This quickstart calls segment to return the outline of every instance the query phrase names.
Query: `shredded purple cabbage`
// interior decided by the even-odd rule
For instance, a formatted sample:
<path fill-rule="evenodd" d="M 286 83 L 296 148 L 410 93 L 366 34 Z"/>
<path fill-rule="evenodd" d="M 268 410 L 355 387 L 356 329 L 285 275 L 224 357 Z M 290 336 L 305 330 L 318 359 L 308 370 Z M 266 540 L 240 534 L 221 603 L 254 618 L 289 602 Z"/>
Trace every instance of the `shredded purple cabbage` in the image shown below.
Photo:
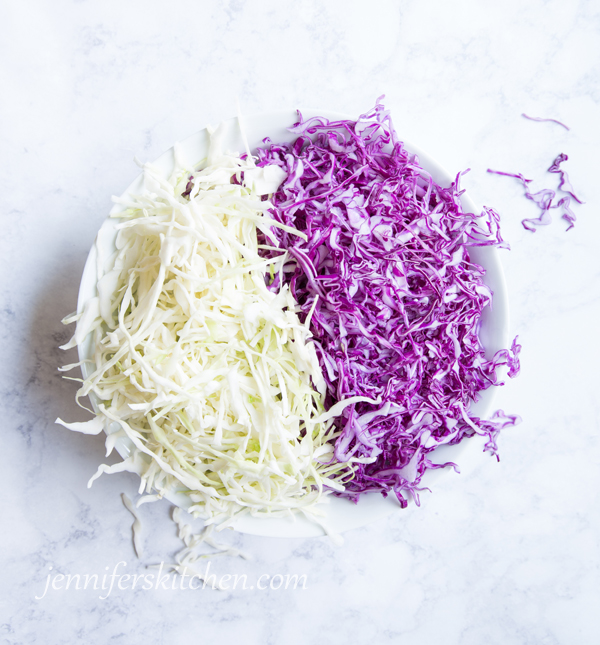
<path fill-rule="evenodd" d="M 549 118 L 544 118 L 528 116 L 527 114 L 523 113 L 522 116 L 527 119 L 538 122 L 552 122 L 557 124 L 569 131 L 570 129 L 568 126 L 561 122 L 555 119 Z"/>
<path fill-rule="evenodd" d="M 573 188 L 569 180 L 568 174 L 560 168 L 560 164 L 568 160 L 568 156 L 564 153 L 560 153 L 553 162 L 547 172 L 560 174 L 560 178 L 559 189 L 568 194 L 580 204 L 585 204 L 574 193 Z"/>
<path fill-rule="evenodd" d="M 191 191 L 193 188 L 193 175 L 188 176 L 188 181 L 186 185 L 185 191 L 182 193 L 182 197 L 189 198 Z"/>
<path fill-rule="evenodd" d="M 564 211 L 562 216 L 569 224 L 568 230 L 573 227 L 576 217 L 574 213 L 570 207 L 570 196 L 566 196 L 562 198 L 552 208 L 558 208 L 562 207 Z"/>
<path fill-rule="evenodd" d="M 540 208 L 541 214 L 536 218 L 527 218 L 522 220 L 522 224 L 527 230 L 535 232 L 537 225 L 547 225 L 551 223 L 550 209 L 563 207 L 563 217 L 569 224 L 567 230 L 573 228 L 576 217 L 570 207 L 571 197 L 580 204 L 585 204 L 574 193 L 567 173 L 560 168 L 560 164 L 569 159 L 566 154 L 560 153 L 549 167 L 547 172 L 560 174 L 559 190 L 568 194 L 553 204 L 556 192 L 550 189 L 543 189 L 535 193 L 530 193 L 528 184 L 533 180 L 527 179 L 520 173 L 510 173 L 487 169 L 488 173 L 516 178 L 522 183 L 525 190 L 525 197 L 535 203 Z"/>
<path fill-rule="evenodd" d="M 460 203 L 459 175 L 449 188 L 439 187 L 397 138 L 388 113 L 380 103 L 357 121 L 328 122 L 324 117 L 301 120 L 289 130 L 299 136 L 292 145 L 269 142 L 257 152 L 259 165 L 276 164 L 286 171 L 287 177 L 272 198 L 272 217 L 307 234 L 307 241 L 274 226 L 264 242 L 287 250 L 290 259 L 282 275 L 299 304 L 303 321 L 311 313 L 310 328 L 327 387 L 326 405 L 357 395 L 381 401 L 348 406 L 336 422 L 341 433 L 335 445 L 335 458 L 343 462 L 355 457 L 363 459 L 343 494 L 357 501 L 361 493 L 371 491 L 394 492 L 404 508 L 408 492 L 418 501 L 419 485 L 424 471 L 455 464 L 434 464 L 429 454 L 440 445 L 457 443 L 477 433 L 487 437 L 486 449 L 497 456 L 496 436 L 503 427 L 517 423 L 519 418 L 499 411 L 489 420 L 478 419 L 469 410 L 481 391 L 499 383 L 499 366 L 506 365 L 511 378 L 519 372 L 518 342 L 487 360 L 478 336 L 482 311 L 492 303 L 492 293 L 483 281 L 485 269 L 470 260 L 468 246 L 509 247 L 501 238 L 498 213 L 488 207 L 479 215 L 464 212 Z M 280 289 L 280 279 L 276 275 L 270 288 Z"/>

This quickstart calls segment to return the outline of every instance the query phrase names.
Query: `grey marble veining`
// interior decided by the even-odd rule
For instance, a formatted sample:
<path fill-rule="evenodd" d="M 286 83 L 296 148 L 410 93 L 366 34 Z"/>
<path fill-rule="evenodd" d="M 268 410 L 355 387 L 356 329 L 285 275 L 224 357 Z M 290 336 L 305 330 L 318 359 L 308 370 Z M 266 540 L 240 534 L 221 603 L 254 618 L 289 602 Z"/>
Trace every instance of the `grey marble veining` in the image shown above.
<path fill-rule="evenodd" d="M 0 173 L 0 276 L 0 405 L 2 410 L 0 639 L 7 644 L 192 642 L 299 643 L 398 643 L 591 645 L 600 642 L 600 475 L 599 380 L 600 256 L 597 179 L 600 138 L 600 9 L 597 2 L 548 0 L 359 2 L 263 1 L 102 2 L 33 0 L 0 7 L 0 137 L 3 161 Z M 146 574 L 144 565 L 168 560 L 179 547 L 167 504 L 143 505 L 145 558 L 137 562 L 131 545 L 131 520 L 118 494 L 136 495 L 136 479 L 128 474 L 103 477 L 89 490 L 86 483 L 104 457 L 103 439 L 70 433 L 53 423 L 57 416 L 74 421 L 88 418 L 74 403 L 76 384 L 62 379 L 55 368 L 76 358 L 57 349 L 71 334 L 59 321 L 75 308 L 79 279 L 90 246 L 114 194 L 120 194 L 137 173 L 132 157 L 150 161 L 179 139 L 235 113 L 237 96 L 245 113 L 308 106 L 359 115 L 385 92 L 399 135 L 417 144 L 453 173 L 472 168 L 462 181 L 476 203 L 496 207 L 512 251 L 503 253 L 511 306 L 511 328 L 523 344 L 521 376 L 498 393 L 497 407 L 522 415 L 524 423 L 500 436 L 500 463 L 486 455 L 442 479 L 420 507 L 346 534 L 344 547 L 336 548 L 327 538 L 279 540 L 237 534 L 222 538 L 255 556 L 251 562 L 226 557 L 211 564 L 218 574 L 246 574 L 251 585 L 262 575 L 306 574 L 306 589 L 211 591 L 182 589 L 44 590 L 48 575 L 109 575 L 120 561 L 122 574 Z M 587 203 L 574 209 L 579 220 L 570 232 L 560 218 L 533 234 L 522 229 L 520 220 L 537 214 L 516 181 L 486 173 L 487 167 L 525 174 L 537 189 L 557 186 L 556 176 L 544 172 L 559 152 L 567 153 L 570 179 Z M 572 129 L 521 119 L 521 112 L 564 120 Z"/>

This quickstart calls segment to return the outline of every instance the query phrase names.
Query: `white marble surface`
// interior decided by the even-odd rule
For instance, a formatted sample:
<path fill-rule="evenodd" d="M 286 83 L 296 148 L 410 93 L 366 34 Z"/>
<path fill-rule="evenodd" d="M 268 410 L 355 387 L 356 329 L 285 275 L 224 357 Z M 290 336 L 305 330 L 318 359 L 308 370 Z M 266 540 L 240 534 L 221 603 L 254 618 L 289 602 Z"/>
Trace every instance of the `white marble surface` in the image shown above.
<path fill-rule="evenodd" d="M 3 643 L 139 643 L 172 642 L 317 643 L 578 644 L 600 643 L 600 478 L 599 405 L 600 230 L 598 190 L 600 9 L 597 2 L 555 0 L 352 2 L 277 1 L 95 2 L 29 0 L 0 6 L 1 267 L 2 410 L 0 576 L 0 636 Z M 227 538 L 255 556 L 250 563 L 227 557 L 213 564 L 217 574 L 247 574 L 250 582 L 262 575 L 306 574 L 306 590 L 115 590 L 68 590 L 44 592 L 47 574 L 105 574 L 123 560 L 121 573 L 145 573 L 144 564 L 168 559 L 179 546 L 165 505 L 143 506 L 146 557 L 136 562 L 131 545 L 131 519 L 121 504 L 118 493 L 137 489 L 133 475 L 103 477 L 89 491 L 85 484 L 103 457 L 102 439 L 72 434 L 53 424 L 54 418 L 85 419 L 73 403 L 75 384 L 62 380 L 55 367 L 74 358 L 56 349 L 68 336 L 59 319 L 74 309 L 79 279 L 93 235 L 110 207 L 110 195 L 120 193 L 136 174 L 133 155 L 148 161 L 198 128 L 235 114 L 236 96 L 246 113 L 305 105 L 359 114 L 385 92 L 400 135 L 420 145 L 452 172 L 472 168 L 464 183 L 476 203 L 496 206 L 513 251 L 503 256 L 510 293 L 512 328 L 523 344 L 521 376 L 498 394 L 498 407 L 522 415 L 523 425 L 503 432 L 500 463 L 486 456 L 441 481 L 420 507 L 346 534 L 344 547 L 336 548 L 326 538 L 283 540 L 238 535 Z M 567 233 L 561 220 L 531 235 L 519 223 L 536 211 L 513 180 L 486 174 L 486 167 L 523 172 L 541 187 L 557 183 L 545 170 L 559 151 L 570 155 L 566 167 L 587 204 L 576 209 L 578 224 Z M 523 120 L 520 112 L 563 119 L 572 129 Z"/>

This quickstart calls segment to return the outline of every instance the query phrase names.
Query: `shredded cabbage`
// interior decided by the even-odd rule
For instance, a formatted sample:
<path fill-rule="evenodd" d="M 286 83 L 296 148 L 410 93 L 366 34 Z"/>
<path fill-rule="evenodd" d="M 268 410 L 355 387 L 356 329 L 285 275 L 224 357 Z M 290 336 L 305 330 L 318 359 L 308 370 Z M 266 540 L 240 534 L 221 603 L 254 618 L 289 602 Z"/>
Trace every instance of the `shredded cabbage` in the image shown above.
<path fill-rule="evenodd" d="M 437 185 L 398 140 L 388 113 L 379 102 L 373 111 L 354 121 L 333 122 L 318 117 L 289 128 L 299 136 L 291 145 L 265 144 L 256 157 L 221 153 L 219 128 L 213 133 L 207 160 L 191 170 L 179 163 L 168 181 L 153 165 L 144 166 L 145 192 L 121 200 L 115 253 L 103 260 L 97 296 L 64 322 L 78 322 L 68 349 L 93 334 L 93 360 L 77 398 L 88 395 L 95 401 L 96 417 L 87 423 L 59 423 L 75 431 L 94 434 L 107 430 L 107 455 L 121 436 L 133 444 L 130 456 L 113 466 L 101 465 L 89 484 L 102 474 L 133 470 L 141 476 L 139 504 L 174 492 L 188 496 L 191 514 L 223 527 L 240 514 L 283 516 L 300 510 L 320 523 L 318 504 L 330 492 L 357 500 L 364 491 L 394 492 L 403 507 L 408 492 L 416 498 L 424 471 L 455 464 L 433 464 L 429 454 L 438 446 L 456 443 L 476 433 L 488 437 L 486 448 L 495 455 L 497 432 L 519 419 L 499 411 L 489 420 L 478 419 L 469 410 L 481 391 L 498 382 L 498 368 L 506 364 L 510 378 L 519 371 L 518 342 L 487 360 L 478 337 L 482 310 L 492 302 L 492 293 L 483 281 L 484 270 L 470 259 L 468 246 L 508 247 L 500 236 L 499 215 L 487 207 L 479 216 L 461 210 L 459 176 L 448 189 Z M 195 556 L 185 552 L 179 565 L 189 564 Z"/>
<path fill-rule="evenodd" d="M 296 142 L 282 145 L 265 140 L 266 146 L 258 151 L 259 164 L 280 166 L 288 175 L 272 198 L 274 220 L 305 233 L 304 237 L 287 233 L 282 227 L 273 230 L 281 249 L 285 249 L 290 259 L 270 283 L 275 292 L 288 284 L 310 328 L 327 386 L 327 406 L 359 395 L 380 400 L 377 404 L 363 401 L 346 407 L 334 421 L 339 431 L 334 454 L 341 462 L 362 459 L 342 494 L 356 500 L 362 492 L 394 492 L 402 506 L 406 506 L 406 492 L 418 499 L 419 484 L 426 469 L 444 467 L 431 461 L 430 454 L 439 445 L 454 444 L 476 433 L 487 437 L 487 450 L 496 454 L 496 437 L 501 428 L 516 423 L 518 418 L 498 411 L 491 420 L 478 419 L 468 409 L 482 390 L 498 383 L 498 367 L 507 364 L 511 378 L 519 372 L 517 344 L 487 360 L 478 337 L 482 310 L 492 302 L 492 293 L 483 280 L 484 270 L 470 259 L 468 247 L 488 245 L 507 248 L 500 235 L 498 214 L 487 208 L 480 214 L 464 213 L 460 201 L 459 176 L 449 188 L 439 187 L 397 138 L 387 111 L 380 104 L 356 121 L 300 120 L 290 131 L 298 135 Z"/>
<path fill-rule="evenodd" d="M 555 203 L 553 201 L 556 196 L 556 191 L 549 189 L 543 189 L 535 193 L 529 192 L 529 185 L 532 180 L 526 178 L 520 173 L 510 173 L 488 169 L 488 173 L 511 177 L 518 179 L 525 189 L 525 197 L 535 203 L 540 208 L 541 214 L 536 218 L 527 218 L 522 220 L 523 228 L 535 233 L 535 225 L 547 225 L 551 223 L 550 209 L 563 208 L 563 217 L 569 224 L 568 231 L 573 227 L 576 217 L 570 206 L 572 198 L 581 205 L 585 203 L 575 194 L 566 171 L 560 168 L 560 164 L 569 159 L 566 154 L 560 153 L 554 160 L 549 168 L 548 172 L 561 175 L 558 190 L 567 194 Z"/>
<path fill-rule="evenodd" d="M 565 124 L 555 119 L 549 118 L 533 117 L 528 115 L 522 112 L 522 116 L 527 119 L 530 120 L 538 122 L 552 122 L 557 124 L 561 126 L 567 130 L 571 129 Z"/>
<path fill-rule="evenodd" d="M 168 181 L 151 164 L 144 167 L 145 193 L 119 201 L 125 209 L 118 214 L 116 250 L 98 283 L 98 297 L 87 303 L 81 315 L 68 317 L 66 323 L 77 319 L 77 330 L 68 347 L 80 342 L 91 331 L 94 339 L 93 366 L 77 395 L 96 397 L 97 416 L 86 424 L 62 424 L 73 430 L 95 434 L 106 427 L 108 453 L 119 436 L 127 437 L 134 446 L 130 457 L 112 467 L 102 465 L 90 483 L 100 474 L 129 470 L 141 474 L 140 492 L 154 499 L 170 492 L 184 492 L 192 502 L 189 511 L 210 523 L 225 522 L 237 513 L 284 515 L 298 509 L 308 513 L 331 490 L 342 491 L 355 465 L 333 461 L 333 442 L 339 433 L 331 418 L 345 406 L 366 398 L 351 399 L 332 411 L 325 411 L 325 384 L 308 328 L 298 320 L 298 307 L 286 285 L 276 292 L 266 286 L 266 277 L 281 274 L 288 254 L 269 245 L 276 228 L 303 239 L 306 235 L 270 218 L 268 197 L 286 175 L 276 166 L 257 167 L 252 159 L 220 152 L 219 130 L 213 134 L 207 162 L 192 170 L 178 166 Z"/>
<path fill-rule="evenodd" d="M 141 558 L 143 554 L 142 539 L 141 535 L 142 529 L 142 521 L 135 507 L 129 497 L 125 493 L 121 493 L 121 497 L 124 507 L 130 512 L 134 519 L 132 526 L 132 533 L 134 549 L 138 558 Z"/>

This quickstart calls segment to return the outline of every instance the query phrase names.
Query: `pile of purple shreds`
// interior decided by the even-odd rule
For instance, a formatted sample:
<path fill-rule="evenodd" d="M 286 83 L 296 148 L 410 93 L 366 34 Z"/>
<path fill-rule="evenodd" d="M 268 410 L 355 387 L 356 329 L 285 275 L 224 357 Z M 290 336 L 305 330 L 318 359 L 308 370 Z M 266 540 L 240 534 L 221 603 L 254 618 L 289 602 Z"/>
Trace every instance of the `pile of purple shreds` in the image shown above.
<path fill-rule="evenodd" d="M 566 194 L 554 203 L 556 192 L 550 189 L 543 189 L 535 193 L 530 193 L 528 184 L 533 180 L 527 179 L 521 174 L 507 173 L 488 169 L 487 172 L 519 179 L 525 189 L 525 197 L 535 203 L 541 210 L 539 217 L 523 219 L 522 223 L 523 227 L 530 231 L 535 232 L 535 225 L 547 225 L 551 223 L 550 209 L 563 208 L 563 217 L 569 224 L 567 231 L 573 227 L 576 217 L 570 206 L 572 197 L 579 204 L 584 204 L 575 194 L 567 173 L 560 168 L 560 164 L 568 160 L 568 156 L 561 152 L 554 160 L 547 172 L 561 175 L 558 189 Z M 558 120 L 534 117 L 523 114 L 522 116 L 530 120 L 542 122 L 547 121 L 555 123 L 568 130 L 568 126 Z"/>
<path fill-rule="evenodd" d="M 491 420 L 482 420 L 470 414 L 469 407 L 481 391 L 498 383 L 497 368 L 507 364 L 509 377 L 517 375 L 519 345 L 500 351 L 488 362 L 478 337 L 482 309 L 491 304 L 492 294 L 483 281 L 484 270 L 470 260 L 467 246 L 507 246 L 500 237 L 498 214 L 486 208 L 480 216 L 463 212 L 460 202 L 459 177 L 449 188 L 439 187 L 397 139 L 388 114 L 379 103 L 372 112 L 354 121 L 329 122 L 322 117 L 302 121 L 289 130 L 299 136 L 293 144 L 276 145 L 265 139 L 265 147 L 258 151 L 259 165 L 278 164 L 288 175 L 273 198 L 272 218 L 306 233 L 307 240 L 274 227 L 264 242 L 287 250 L 290 259 L 282 273 L 301 309 L 303 321 L 310 315 L 310 327 L 327 386 L 327 407 L 352 396 L 365 396 L 381 403 L 360 403 L 347 407 L 336 422 L 340 433 L 335 446 L 335 459 L 345 461 L 357 456 L 371 463 L 359 463 L 343 494 L 355 500 L 364 492 L 379 491 L 386 495 L 393 490 L 404 507 L 408 491 L 418 503 L 419 482 L 425 470 L 454 464 L 434 464 L 427 455 L 439 445 L 456 443 L 476 433 L 487 437 L 486 449 L 495 454 L 498 431 L 519 419 L 497 411 Z M 280 289 L 280 278 L 276 275 L 270 288 Z"/>

